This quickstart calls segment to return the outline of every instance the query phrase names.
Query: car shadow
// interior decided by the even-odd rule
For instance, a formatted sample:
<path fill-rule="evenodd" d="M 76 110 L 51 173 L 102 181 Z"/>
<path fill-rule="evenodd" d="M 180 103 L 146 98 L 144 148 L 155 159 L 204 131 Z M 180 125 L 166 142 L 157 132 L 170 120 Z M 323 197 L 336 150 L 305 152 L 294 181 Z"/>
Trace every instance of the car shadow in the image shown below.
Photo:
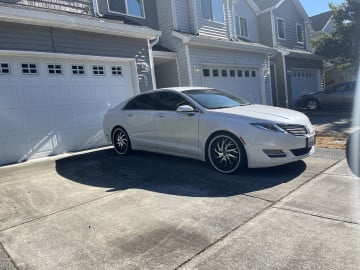
<path fill-rule="evenodd" d="M 225 175 L 217 172 L 205 163 L 197 160 L 181 158 L 170 156 L 137 151 L 127 156 L 117 156 L 112 148 L 64 158 L 56 161 L 56 169 L 58 174 L 72 181 L 86 185 L 105 188 L 108 188 L 108 192 L 130 189 L 141 189 L 161 193 L 181 196 L 202 197 L 223 197 L 241 194 L 269 188 L 291 181 L 305 171 L 307 165 L 302 161 L 300 161 L 281 166 L 263 169 L 249 169 L 235 175 Z"/>

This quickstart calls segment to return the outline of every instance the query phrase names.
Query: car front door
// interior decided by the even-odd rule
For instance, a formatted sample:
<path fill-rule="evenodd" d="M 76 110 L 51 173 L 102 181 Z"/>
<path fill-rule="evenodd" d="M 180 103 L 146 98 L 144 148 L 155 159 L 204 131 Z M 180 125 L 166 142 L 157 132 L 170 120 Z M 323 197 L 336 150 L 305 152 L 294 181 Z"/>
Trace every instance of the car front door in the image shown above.
<path fill-rule="evenodd" d="M 157 146 L 159 150 L 170 152 L 195 156 L 199 155 L 198 144 L 198 138 L 199 112 L 177 112 L 176 109 L 182 105 L 191 105 L 194 109 L 193 105 L 178 93 L 166 91 L 156 93 L 155 110 L 155 130 L 157 141 Z"/>
<path fill-rule="evenodd" d="M 155 100 L 155 96 L 152 92 L 151 94 L 144 94 L 136 97 L 132 100 L 124 107 L 125 118 L 125 128 L 129 135 L 131 143 L 134 147 L 139 146 L 142 148 L 156 148 L 155 124 L 154 117 Z"/>
<path fill-rule="evenodd" d="M 322 104 L 325 108 L 330 109 L 332 108 L 344 106 L 345 100 L 345 92 L 347 89 L 347 84 L 343 84 L 336 85 L 327 91 L 323 98 Z"/>

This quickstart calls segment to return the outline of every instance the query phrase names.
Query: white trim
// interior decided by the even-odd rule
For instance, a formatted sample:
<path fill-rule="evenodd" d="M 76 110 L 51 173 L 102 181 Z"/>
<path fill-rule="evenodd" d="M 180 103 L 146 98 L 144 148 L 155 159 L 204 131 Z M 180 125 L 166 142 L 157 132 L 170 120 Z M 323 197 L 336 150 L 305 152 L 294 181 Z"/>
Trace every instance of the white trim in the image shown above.
<path fill-rule="evenodd" d="M 187 65 L 188 72 L 189 86 L 192 86 L 193 85 L 193 81 L 192 72 L 194 71 L 192 71 L 190 59 L 189 46 L 188 44 L 185 44 L 185 50 Z"/>
<path fill-rule="evenodd" d="M 194 21 L 193 24 L 194 22 L 193 28 L 194 26 L 194 33 L 196 33 L 197 35 L 199 28 L 198 16 L 197 7 L 197 0 L 191 0 L 193 5 L 193 17 Z"/>
<path fill-rule="evenodd" d="M 178 29 L 177 15 L 176 6 L 174 2 L 174 0 L 170 0 L 171 7 L 173 15 L 172 14 L 173 24 L 173 29 Z"/>
<path fill-rule="evenodd" d="M 131 59 L 130 64 L 131 73 L 132 77 L 132 81 L 135 95 L 140 94 L 140 89 L 138 75 L 137 70 L 137 66 L 136 61 L 135 59 Z"/>
<path fill-rule="evenodd" d="M 322 29 L 321 32 L 325 32 L 325 30 L 333 19 L 333 15 L 331 15 L 329 19 L 325 25 Z"/>
<path fill-rule="evenodd" d="M 37 25 L 84 31 L 93 33 L 108 34 L 116 36 L 123 36 L 146 39 L 155 39 L 156 37 L 161 35 L 161 31 L 154 30 L 149 28 L 124 24 L 123 22 L 105 20 L 93 17 L 83 17 L 64 14 L 60 14 L 28 9 L 17 7 L 0 6 L 0 21 Z"/>
<path fill-rule="evenodd" d="M 234 16 L 235 20 L 235 21 L 239 20 L 239 31 L 240 35 L 238 36 L 237 33 L 237 26 L 236 29 L 236 37 L 244 37 L 247 38 L 249 37 L 248 24 L 248 19 L 242 16 Z M 245 36 L 246 35 L 242 35 L 241 30 L 241 19 L 244 19 L 246 22 L 246 29 L 247 35 Z M 236 23 L 235 25 L 237 25 Z"/>
<path fill-rule="evenodd" d="M 145 13 L 144 2 L 143 0 L 140 0 L 142 4 L 142 10 L 143 16 L 133 15 L 134 14 L 129 14 L 128 8 L 128 4 L 127 1 L 129 0 L 124 0 L 125 5 L 125 9 L 126 13 L 119 12 L 110 10 L 109 0 L 106 0 L 108 9 L 108 12 L 111 13 L 123 15 L 136 18 L 142 19 L 146 19 Z M 121 0 L 117 0 L 119 1 Z"/>
<path fill-rule="evenodd" d="M 275 81 L 274 82 L 276 90 L 275 88 L 276 105 L 275 103 L 274 105 L 274 100 L 271 101 L 273 101 L 273 105 L 279 106 L 279 102 L 278 89 L 278 85 L 277 72 L 276 67 L 277 69 L 276 63 L 272 62 L 274 63 L 270 63 L 270 69 L 269 73 L 270 71 L 271 85 L 271 89 L 273 92 L 272 86 L 271 69 L 271 65 L 273 66 L 274 70 L 274 77 Z"/>
<path fill-rule="evenodd" d="M 172 34 L 173 36 L 178 38 L 182 40 L 183 44 L 189 43 L 191 39 L 191 38 L 181 34 L 182 33 L 180 33 L 176 31 L 172 31 Z"/>
<path fill-rule="evenodd" d="M 47 70 L 47 75 L 51 76 L 55 76 L 56 78 L 56 76 L 65 75 L 65 71 L 64 66 L 62 63 L 50 62 L 46 62 L 45 64 L 46 72 Z M 61 73 L 50 73 L 49 70 L 49 65 L 60 65 L 61 68 L 60 69 Z M 53 70 L 56 71 L 57 69 L 56 70 L 55 66 Z"/>
<path fill-rule="evenodd" d="M 259 69 L 259 73 L 258 75 L 260 82 L 260 87 L 261 103 L 265 105 L 266 105 L 266 99 L 265 82 L 264 70 L 263 69 Z"/>
<path fill-rule="evenodd" d="M 285 90 L 285 94 L 286 108 L 289 108 L 289 101 L 288 84 L 286 68 L 286 64 L 285 55 L 283 54 L 282 53 L 283 69 L 284 82 Z"/>
<path fill-rule="evenodd" d="M 176 59 L 177 58 L 177 54 L 174 52 L 157 51 L 155 51 L 157 50 L 153 51 L 153 57 L 158 58 L 172 59 Z"/>
<path fill-rule="evenodd" d="M 277 39 L 282 40 L 286 40 L 286 32 L 285 19 L 280 17 L 276 17 L 276 27 Z M 279 27 L 278 22 L 279 20 L 283 21 L 284 31 L 284 38 L 281 38 L 279 35 Z"/>
<path fill-rule="evenodd" d="M 276 47 L 277 43 L 276 34 L 275 16 L 272 10 L 271 12 L 271 19 L 272 35 L 272 47 Z"/>
<path fill-rule="evenodd" d="M 156 84 L 156 80 L 155 73 L 154 64 L 153 53 L 152 46 L 150 46 L 150 42 L 151 41 L 147 40 L 148 50 L 150 66 L 150 70 L 152 81 L 152 85 L 154 90 L 155 89 L 157 88 Z"/>
<path fill-rule="evenodd" d="M 260 11 L 260 9 L 257 5 L 253 0 L 246 0 L 249 5 L 253 10 L 255 13 L 261 12 Z"/>
<path fill-rule="evenodd" d="M 211 20 L 207 19 L 203 19 L 202 4 L 200 0 L 200 12 L 201 18 L 203 21 L 215 23 L 223 25 L 225 25 L 225 18 L 224 9 L 222 10 L 223 18 L 223 22 L 214 20 L 214 15 L 213 8 L 212 4 L 214 0 L 207 0 L 210 1 L 211 8 L 211 12 L 212 18 Z M 193 2 L 196 2 L 196 0 L 193 0 Z M 224 2 L 222 0 L 221 0 L 222 2 L 223 4 Z"/>

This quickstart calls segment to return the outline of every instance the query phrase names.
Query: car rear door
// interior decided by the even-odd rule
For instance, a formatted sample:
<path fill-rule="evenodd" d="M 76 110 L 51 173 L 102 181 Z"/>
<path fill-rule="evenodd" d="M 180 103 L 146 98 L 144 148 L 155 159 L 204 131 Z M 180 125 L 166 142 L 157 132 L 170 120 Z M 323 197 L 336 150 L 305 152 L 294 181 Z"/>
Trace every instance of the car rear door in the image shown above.
<path fill-rule="evenodd" d="M 156 93 L 155 110 L 155 130 L 157 141 L 157 146 L 159 150 L 170 152 L 195 156 L 199 155 L 198 144 L 198 136 L 199 112 L 185 113 L 181 113 L 176 111 L 177 108 L 182 105 L 189 105 L 193 107 L 193 105 L 178 93 L 169 91 L 165 91 Z"/>
<path fill-rule="evenodd" d="M 125 128 L 128 133 L 130 140 L 132 144 L 135 148 L 156 148 L 155 126 L 154 119 L 154 115 L 155 97 L 154 93 L 149 93 L 138 96 L 133 99 L 124 107 L 125 119 Z"/>

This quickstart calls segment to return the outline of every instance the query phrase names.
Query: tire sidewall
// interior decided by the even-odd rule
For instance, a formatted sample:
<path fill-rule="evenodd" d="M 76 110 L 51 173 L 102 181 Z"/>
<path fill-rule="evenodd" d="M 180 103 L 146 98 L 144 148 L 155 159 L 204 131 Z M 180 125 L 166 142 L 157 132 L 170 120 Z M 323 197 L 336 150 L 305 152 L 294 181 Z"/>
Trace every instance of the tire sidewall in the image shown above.
<path fill-rule="evenodd" d="M 125 129 L 124 129 L 120 127 L 116 127 L 118 128 L 114 129 L 112 137 L 112 141 L 114 148 L 115 152 L 120 155 L 128 155 L 131 150 L 131 144 L 130 139 Z M 128 141 L 127 147 L 125 151 L 124 152 L 120 152 L 115 145 L 115 139 L 118 133 L 119 132 L 123 132 L 125 134 Z"/>

